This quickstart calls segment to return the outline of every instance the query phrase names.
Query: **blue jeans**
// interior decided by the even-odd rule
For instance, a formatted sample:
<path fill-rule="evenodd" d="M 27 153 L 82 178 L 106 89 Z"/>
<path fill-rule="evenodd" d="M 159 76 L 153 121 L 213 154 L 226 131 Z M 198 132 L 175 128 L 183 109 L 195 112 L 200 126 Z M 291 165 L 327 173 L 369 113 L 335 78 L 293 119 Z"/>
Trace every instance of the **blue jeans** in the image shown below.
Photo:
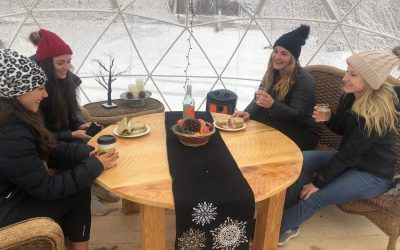
<path fill-rule="evenodd" d="M 377 177 L 369 173 L 354 169 L 349 169 L 345 171 L 338 176 L 330 183 L 311 195 L 307 200 L 300 200 L 299 194 L 303 186 L 310 183 L 314 172 L 324 168 L 332 157 L 336 154 L 336 151 L 320 151 L 314 150 L 312 151 L 303 151 L 303 168 L 299 178 L 293 185 L 289 187 L 286 193 L 286 198 L 281 227 L 281 232 L 297 228 L 305 221 L 309 218 L 319 209 L 331 205 L 362 200 L 382 194 L 387 191 L 391 184 L 390 180 Z"/>

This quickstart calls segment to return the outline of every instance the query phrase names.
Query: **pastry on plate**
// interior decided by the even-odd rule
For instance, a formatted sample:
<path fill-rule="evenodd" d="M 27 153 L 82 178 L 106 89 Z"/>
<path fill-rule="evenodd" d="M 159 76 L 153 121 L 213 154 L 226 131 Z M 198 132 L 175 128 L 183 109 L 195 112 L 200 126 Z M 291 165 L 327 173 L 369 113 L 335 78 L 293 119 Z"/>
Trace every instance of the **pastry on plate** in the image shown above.
<path fill-rule="evenodd" d="M 244 126 L 244 119 L 240 117 L 231 117 L 228 122 L 229 126 L 230 127 L 234 129 L 241 128 Z"/>
<path fill-rule="evenodd" d="M 220 127 L 221 128 L 229 128 L 229 124 L 228 123 L 229 119 L 227 118 L 216 118 L 215 121 L 216 126 Z"/>

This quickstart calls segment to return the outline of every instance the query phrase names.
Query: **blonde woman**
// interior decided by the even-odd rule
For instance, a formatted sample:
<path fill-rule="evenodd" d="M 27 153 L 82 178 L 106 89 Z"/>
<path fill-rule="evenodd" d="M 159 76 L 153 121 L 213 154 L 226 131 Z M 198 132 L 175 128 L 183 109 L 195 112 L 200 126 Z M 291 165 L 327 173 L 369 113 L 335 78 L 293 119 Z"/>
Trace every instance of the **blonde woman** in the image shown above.
<path fill-rule="evenodd" d="M 370 51 L 352 55 L 347 60 L 348 68 L 343 78 L 343 88 L 344 94 L 341 98 L 338 108 L 326 124 L 333 132 L 342 135 L 342 139 L 339 151 L 303 151 L 304 158 L 302 171 L 299 178 L 287 191 L 279 241 L 279 245 L 284 245 L 299 234 L 299 226 L 319 209 L 330 205 L 361 200 L 380 195 L 388 190 L 392 183 L 396 161 L 396 153 L 394 149 L 395 141 L 398 134 L 397 128 L 399 113 L 398 109 L 399 101 L 398 97 L 393 86 L 386 82 L 390 72 L 395 66 L 400 65 L 400 45 L 391 51 Z M 313 118 L 317 117 L 318 112 L 314 111 Z"/>
<path fill-rule="evenodd" d="M 315 104 L 315 82 L 310 74 L 301 67 L 298 60 L 301 52 L 301 47 L 304 45 L 310 30 L 309 26 L 301 25 L 299 28 L 283 35 L 276 41 L 273 47 L 273 51 L 270 57 L 267 70 L 263 78 L 260 86 L 262 90 L 257 91 L 254 100 L 247 107 L 244 111 L 235 112 L 234 116 L 239 116 L 246 120 L 250 118 L 266 124 L 279 130 L 285 134 L 295 142 L 301 150 L 309 150 L 314 149 L 317 144 L 318 138 L 319 128 L 312 118 L 313 108 Z"/>

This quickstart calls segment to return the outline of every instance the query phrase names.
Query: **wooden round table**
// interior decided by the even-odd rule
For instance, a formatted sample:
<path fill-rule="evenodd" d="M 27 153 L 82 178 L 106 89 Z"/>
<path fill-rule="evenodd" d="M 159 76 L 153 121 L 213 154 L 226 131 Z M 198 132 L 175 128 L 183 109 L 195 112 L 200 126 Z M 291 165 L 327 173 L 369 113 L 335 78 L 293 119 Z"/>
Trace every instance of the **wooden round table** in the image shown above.
<path fill-rule="evenodd" d="M 166 145 L 166 135 L 164 121 L 164 113 L 156 113 L 133 118 L 148 125 L 151 132 L 141 137 L 133 138 L 124 138 L 118 137 L 116 146 L 120 156 L 118 166 L 103 172 L 98 178 L 98 183 L 127 200 L 140 204 L 142 249 L 155 249 L 160 250 L 165 249 L 165 209 L 174 209 L 171 178 L 169 174 Z M 253 191 L 257 205 L 257 215 L 256 228 L 253 243 L 253 249 L 276 249 L 278 240 L 286 188 L 294 182 L 299 176 L 302 164 L 302 154 L 298 147 L 288 138 L 277 130 L 255 121 L 249 120 L 245 130 L 233 132 L 220 131 L 222 138 L 227 146 Z M 89 144 L 97 146 L 96 139 L 103 134 L 111 134 L 116 125 L 111 125 L 90 140 Z M 223 114 L 212 113 L 213 117 L 227 116 Z"/>

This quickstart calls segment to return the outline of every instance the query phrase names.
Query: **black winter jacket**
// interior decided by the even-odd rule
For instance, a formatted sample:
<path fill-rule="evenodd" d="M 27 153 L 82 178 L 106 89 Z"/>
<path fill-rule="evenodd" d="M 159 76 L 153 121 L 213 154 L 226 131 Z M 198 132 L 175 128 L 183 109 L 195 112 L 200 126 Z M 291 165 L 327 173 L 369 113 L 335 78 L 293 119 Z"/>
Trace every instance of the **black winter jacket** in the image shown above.
<path fill-rule="evenodd" d="M 13 117 L 5 121 L 0 121 L 0 227 L 10 211 L 14 207 L 27 196 L 31 196 L 45 200 L 54 200 L 61 199 L 82 189 L 91 185 L 96 178 L 104 169 L 100 161 L 95 157 L 89 157 L 89 153 L 93 148 L 85 144 L 67 143 L 59 142 L 56 148 L 50 152 L 48 164 L 49 167 L 55 167 L 64 168 L 64 171 L 55 175 L 49 175 L 43 160 L 39 157 L 38 150 L 38 143 L 33 129 Z"/>
<path fill-rule="evenodd" d="M 396 162 L 395 140 L 397 135 L 395 131 L 388 132 L 381 138 L 373 131 L 370 136 L 365 135 L 364 130 L 365 121 L 362 117 L 358 117 L 351 111 L 355 98 L 353 94 L 346 94 L 341 97 L 337 111 L 333 113 L 331 119 L 326 124 L 332 131 L 342 136 L 341 144 L 339 150 L 324 169 L 318 172 L 316 177 L 313 182 L 316 187 L 321 188 L 333 180 L 345 170 L 352 168 L 368 172 L 378 177 L 390 180 L 393 178 L 394 170 Z"/>
<path fill-rule="evenodd" d="M 251 119 L 268 124 L 269 121 L 282 121 L 290 123 L 319 134 L 320 128 L 312 117 L 315 104 L 315 91 L 316 85 L 314 80 L 310 74 L 302 68 L 300 66 L 297 70 L 295 78 L 295 82 L 282 102 L 281 102 L 276 99 L 277 93 L 273 88 L 269 93 L 274 100 L 273 105 L 268 109 L 257 106 L 253 100 L 246 108 L 245 111 L 249 112 Z"/>

